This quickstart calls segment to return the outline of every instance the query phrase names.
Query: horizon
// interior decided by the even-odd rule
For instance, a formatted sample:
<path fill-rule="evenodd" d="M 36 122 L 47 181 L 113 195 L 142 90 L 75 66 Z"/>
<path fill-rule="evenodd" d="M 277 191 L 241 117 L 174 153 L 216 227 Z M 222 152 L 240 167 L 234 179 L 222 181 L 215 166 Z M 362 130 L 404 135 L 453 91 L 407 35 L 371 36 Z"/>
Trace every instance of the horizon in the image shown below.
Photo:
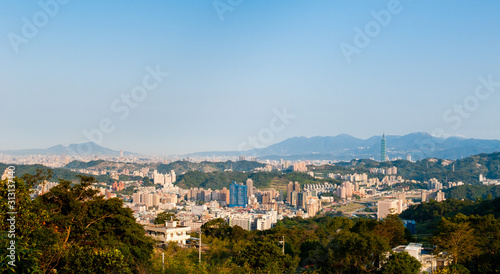
<path fill-rule="evenodd" d="M 142 155 L 147 156 L 159 155 L 168 156 L 179 156 L 199 153 L 222 152 L 234 152 L 239 150 L 224 150 L 200 151 L 186 152 L 174 154 L 148 154 L 140 152 L 134 151 L 129 150 L 125 148 L 116 148 L 104 146 L 91 141 L 81 143 L 57 144 L 43 148 L 41 147 L 28 148 L 14 149 L 6 149 L 0 148 L 0 151 L 12 151 L 33 150 L 38 149 L 42 150 L 60 146 L 64 147 L 68 147 L 74 145 L 89 143 L 99 146 L 103 148 L 112 150 L 117 151 L 123 150 L 123 152 Z M 286 141 L 290 139 L 299 138 L 304 138 L 308 139 L 315 138 L 324 138 L 331 137 L 333 138 L 341 136 L 347 136 L 351 137 L 355 139 L 366 141 L 372 138 L 381 137 L 382 139 L 382 135 L 373 135 L 367 138 L 360 138 L 346 133 L 342 133 L 334 136 L 294 136 L 271 144 L 262 148 L 266 148 Z M 386 138 L 389 137 L 402 137 L 410 135 L 420 134 L 427 135 L 433 139 L 437 139 L 446 140 L 450 138 L 456 138 L 466 140 L 472 139 L 473 140 L 500 141 L 500 139 L 490 139 L 470 138 L 466 138 L 459 136 L 453 136 L 439 137 L 433 136 L 426 132 L 412 132 L 407 134 L 401 135 L 390 134 L 388 135 L 384 133 Z M 254 150 L 255 149 L 244 150 L 247 152 Z"/>
<path fill-rule="evenodd" d="M 500 28 L 499 1 L 484 1 L 476 3 L 446 1 L 440 2 L 400 0 L 372 1 L 363 0 L 357 2 L 233 1 L 229 9 L 223 11 L 211 2 L 180 1 L 138 3 L 61 1 L 49 6 L 47 1 L 33 2 L 0 2 L 0 46 L 2 98 L 7 119 L 2 119 L 0 125 L 7 133 L 0 136 L 0 148 L 7 150 L 50 147 L 55 145 L 94 142 L 103 147 L 152 155 L 171 155 L 210 151 L 241 151 L 255 138 L 264 147 L 298 136 L 336 136 L 345 132 L 360 139 L 370 138 L 372 132 L 391 132 L 395 135 L 404 135 L 408 132 L 427 132 L 432 135 L 492 140 L 500 139 L 500 130 L 496 122 L 500 116 L 500 50 L 500 37 L 493 34 Z"/>

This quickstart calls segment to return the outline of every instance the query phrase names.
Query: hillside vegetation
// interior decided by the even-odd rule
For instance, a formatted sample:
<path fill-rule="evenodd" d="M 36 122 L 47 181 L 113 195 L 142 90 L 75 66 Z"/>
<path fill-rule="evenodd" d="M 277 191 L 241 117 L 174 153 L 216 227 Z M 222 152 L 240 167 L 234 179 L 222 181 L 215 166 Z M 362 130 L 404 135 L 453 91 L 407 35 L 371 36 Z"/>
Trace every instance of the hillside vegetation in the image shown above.
<path fill-rule="evenodd" d="M 479 184 L 479 175 L 482 174 L 490 179 L 500 179 L 500 152 L 488 154 L 481 154 L 454 161 L 430 158 L 415 162 L 411 162 L 406 160 L 400 160 L 384 162 L 379 162 L 371 160 L 353 160 L 349 162 L 341 162 L 334 165 L 326 165 L 319 167 L 315 167 L 314 171 L 325 173 L 338 173 L 342 174 L 355 173 L 369 173 L 369 168 L 388 168 L 394 166 L 398 167 L 398 175 L 401 175 L 404 179 L 420 181 L 426 181 L 432 178 L 435 178 L 442 182 L 452 181 L 455 182 L 461 181 L 466 184 Z M 376 175 L 370 175 L 375 177 Z"/>
<path fill-rule="evenodd" d="M 206 161 L 198 163 L 186 161 L 178 161 L 167 164 L 157 163 L 141 164 L 106 161 L 102 160 L 84 162 L 75 160 L 67 164 L 64 168 L 71 169 L 109 170 L 118 170 L 120 171 L 126 168 L 131 171 L 138 170 L 142 168 L 148 168 L 151 170 L 156 170 L 160 173 L 169 173 L 173 170 L 178 174 L 182 174 L 191 171 L 210 172 L 230 170 L 244 172 L 248 172 L 256 168 L 265 166 L 264 164 L 252 161 L 237 161 L 215 162 L 210 162 Z"/>
<path fill-rule="evenodd" d="M 496 198 L 500 197 L 500 185 L 463 185 L 455 187 L 443 190 L 446 197 L 456 199 L 467 199 L 471 200 L 492 198 Z"/>

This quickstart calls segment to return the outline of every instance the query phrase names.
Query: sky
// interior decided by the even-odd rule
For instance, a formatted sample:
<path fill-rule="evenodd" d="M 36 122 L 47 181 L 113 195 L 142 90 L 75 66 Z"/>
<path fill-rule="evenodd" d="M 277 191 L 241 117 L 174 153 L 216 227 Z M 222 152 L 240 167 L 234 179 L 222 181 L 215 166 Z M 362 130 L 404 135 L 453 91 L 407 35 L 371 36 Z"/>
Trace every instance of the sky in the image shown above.
<path fill-rule="evenodd" d="M 52 146 L 92 141 L 109 148 L 147 154 L 163 155 L 218 150 L 231 151 L 270 145 L 295 136 L 333 136 L 344 133 L 363 139 L 379 134 L 402 135 L 414 132 L 426 132 L 439 136 L 461 136 L 467 138 L 500 139 L 500 34 L 500 1 L 415 1 L 407 0 L 372 1 L 278 1 L 262 0 L 102 1 L 52 0 L 28 1 L 0 0 L 0 94 L 2 109 L 0 149 L 46 148 Z"/>

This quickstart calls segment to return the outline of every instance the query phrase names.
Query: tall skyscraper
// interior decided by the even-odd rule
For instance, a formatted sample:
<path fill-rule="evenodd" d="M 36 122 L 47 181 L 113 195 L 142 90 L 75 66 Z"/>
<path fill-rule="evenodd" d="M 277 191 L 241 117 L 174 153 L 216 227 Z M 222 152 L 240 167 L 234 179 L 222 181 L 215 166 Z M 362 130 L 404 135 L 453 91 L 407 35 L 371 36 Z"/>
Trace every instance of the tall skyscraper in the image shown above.
<path fill-rule="evenodd" d="M 292 201 L 293 201 L 292 196 L 293 198 L 293 192 L 299 193 L 301 190 L 300 184 L 297 182 L 289 182 L 289 184 L 287 186 L 287 201 L 289 204 L 293 204 Z M 295 195 L 297 195 L 296 193 Z"/>
<path fill-rule="evenodd" d="M 379 161 L 384 162 L 386 161 L 386 142 L 385 135 L 384 133 L 381 141 L 381 160 Z"/>
<path fill-rule="evenodd" d="M 249 197 L 250 198 L 253 194 L 253 180 L 249 178 L 248 178 L 246 182 L 247 188 L 247 197 Z"/>
<path fill-rule="evenodd" d="M 292 193 L 294 189 L 294 185 L 293 182 L 292 183 L 291 180 L 287 186 L 287 201 L 290 205 L 291 203 L 291 193 Z"/>
<path fill-rule="evenodd" d="M 237 182 L 232 182 L 230 185 L 230 200 L 229 207 L 246 207 L 248 204 L 247 190 L 247 186 L 245 185 L 235 183 Z"/>

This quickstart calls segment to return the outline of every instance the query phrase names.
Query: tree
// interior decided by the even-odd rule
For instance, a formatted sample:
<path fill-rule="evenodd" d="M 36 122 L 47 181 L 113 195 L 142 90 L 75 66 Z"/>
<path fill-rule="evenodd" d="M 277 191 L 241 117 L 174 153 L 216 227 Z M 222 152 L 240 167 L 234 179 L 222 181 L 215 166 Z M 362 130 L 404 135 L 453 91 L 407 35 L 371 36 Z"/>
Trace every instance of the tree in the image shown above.
<path fill-rule="evenodd" d="M 33 187 L 49 178 L 51 173 L 38 172 L 34 175 L 27 175 L 22 179 L 17 179 L 19 204 L 18 211 L 20 215 L 19 223 L 19 242 L 18 249 L 23 259 L 24 247 L 28 248 L 27 260 L 19 260 L 21 266 L 17 269 L 22 272 L 49 272 L 56 270 L 63 273 L 72 272 L 80 273 L 84 270 L 90 273 L 101 273 L 110 270 L 122 272 L 136 272 L 137 267 L 141 265 L 147 265 L 151 257 L 153 249 L 153 241 L 146 236 L 143 227 L 136 223 L 131 210 L 123 207 L 123 202 L 116 198 L 106 199 L 102 196 L 98 196 L 92 185 L 96 182 L 94 177 L 80 176 L 80 182 L 75 184 L 61 179 L 59 185 L 54 187 L 48 192 L 34 199 L 29 197 Z"/>
<path fill-rule="evenodd" d="M 142 182 L 142 186 L 154 186 L 154 182 L 152 181 L 151 180 L 149 177 L 144 177 Z"/>
<path fill-rule="evenodd" d="M 120 273 L 131 273 L 131 269 L 128 266 L 125 258 L 119 249 L 103 250 L 95 250 L 89 247 L 81 247 L 75 245 L 69 250 L 67 259 L 70 263 L 65 264 L 65 266 L 60 270 L 65 273 L 86 273 L 90 274 L 95 273 L 111 273 L 116 270 L 120 270 Z"/>
<path fill-rule="evenodd" d="M 323 265 L 323 269 L 335 270 L 339 273 L 349 273 L 372 272 L 379 268 L 379 264 L 384 253 L 390 250 L 390 248 L 386 240 L 372 233 L 361 233 L 361 234 L 345 231 L 334 236 L 334 237 L 328 246 L 328 259 Z"/>
<path fill-rule="evenodd" d="M 203 224 L 201 228 L 203 233 L 208 236 L 217 237 L 215 238 L 223 239 L 229 236 L 232 231 L 232 229 L 229 225 L 225 220 L 221 218 L 217 218 L 207 222 Z"/>
<path fill-rule="evenodd" d="M 290 255 L 284 255 L 281 249 L 276 242 L 268 240 L 259 241 L 253 242 L 244 249 L 239 256 L 234 259 L 236 263 L 241 266 L 248 266 L 256 272 L 261 273 L 281 273 L 285 272 L 290 273 L 294 273 L 296 266 Z"/>
<path fill-rule="evenodd" d="M 410 274 L 414 274 L 419 273 L 421 267 L 421 263 L 415 258 L 406 252 L 399 253 L 392 253 L 387 262 L 383 266 L 380 273 L 395 273 Z"/>
<path fill-rule="evenodd" d="M 443 217 L 438 227 L 437 235 L 431 240 L 438 246 L 451 254 L 455 264 L 463 262 L 472 257 L 477 255 L 479 252 L 477 245 L 478 242 L 474 234 L 474 230 L 470 225 L 468 221 L 468 217 L 460 213 L 451 218 Z"/>
<path fill-rule="evenodd" d="M 300 252 L 301 264 L 304 267 L 316 267 L 320 265 L 326 259 L 325 257 L 328 253 L 326 249 L 319 241 L 315 240 L 307 240 L 301 244 L 300 248 L 301 254 Z"/>
<path fill-rule="evenodd" d="M 495 218 L 492 214 L 485 216 L 470 216 L 469 219 L 470 224 L 474 229 L 480 253 L 477 258 L 474 259 L 474 264 L 471 264 L 475 267 L 474 271 L 482 273 L 491 273 L 500 272 L 500 251 L 500 220 Z"/>
<path fill-rule="evenodd" d="M 0 254 L 0 273 L 11 273 L 16 271 L 28 273 L 42 271 L 40 263 L 41 251 L 33 239 L 34 236 L 39 233 L 44 223 L 49 217 L 47 211 L 42 208 L 37 200 L 30 199 L 34 189 L 39 182 L 43 182 L 52 176 L 52 170 L 37 170 L 35 175 L 26 175 L 22 178 L 15 177 L 10 180 L 6 180 L 0 181 L 0 197 L 0 218 L 2 221 L 0 224 L 1 236 L 0 245 L 1 249 Z M 15 240 L 15 249 L 16 253 L 15 266 L 8 264 L 11 260 L 7 257 L 9 250 L 11 240 Z M 15 185 L 15 205 L 8 203 L 8 185 Z M 10 228 L 10 224 L 7 220 L 13 216 L 15 219 L 15 233 L 9 233 Z M 8 212 L 18 212 L 14 215 L 8 214 Z"/>
<path fill-rule="evenodd" d="M 393 214 L 389 214 L 386 218 L 378 223 L 375 227 L 373 231 L 375 234 L 380 236 L 388 240 L 391 247 L 395 247 L 399 245 L 407 243 L 405 229 L 406 229 L 404 225 L 397 215 Z"/>
<path fill-rule="evenodd" d="M 164 223 L 168 220 L 174 219 L 172 220 L 178 221 L 174 213 L 167 211 L 161 212 L 163 213 L 158 214 L 154 221 L 154 224 L 166 224 Z"/>
<path fill-rule="evenodd" d="M 469 274 L 470 272 L 469 270 L 462 265 L 458 264 L 453 264 L 442 268 L 438 269 L 433 272 L 436 274 Z"/>

